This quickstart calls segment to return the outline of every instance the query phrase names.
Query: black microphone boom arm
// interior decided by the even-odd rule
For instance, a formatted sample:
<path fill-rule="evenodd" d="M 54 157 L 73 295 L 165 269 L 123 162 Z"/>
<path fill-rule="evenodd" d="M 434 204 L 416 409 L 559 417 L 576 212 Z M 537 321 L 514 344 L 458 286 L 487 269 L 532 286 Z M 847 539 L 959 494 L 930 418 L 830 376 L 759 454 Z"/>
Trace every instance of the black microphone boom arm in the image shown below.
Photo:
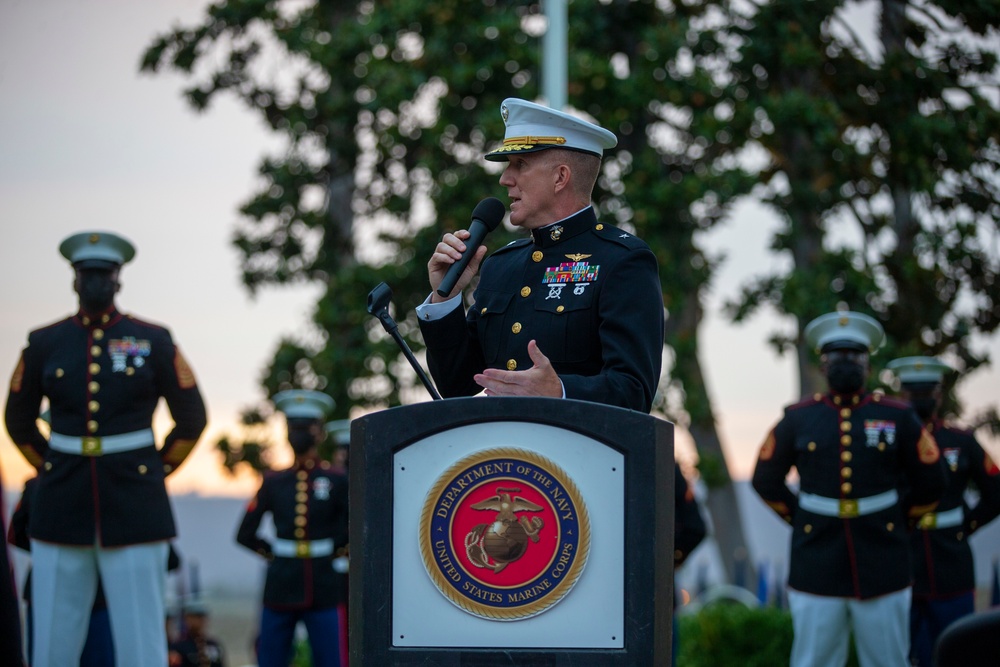
<path fill-rule="evenodd" d="M 386 283 L 382 282 L 368 294 L 367 312 L 378 319 L 386 331 L 395 341 L 423 384 L 434 400 L 441 400 L 441 397 L 428 376 L 415 357 L 406 342 L 398 331 L 398 326 L 389 313 L 388 309 L 392 296 L 392 291 Z"/>

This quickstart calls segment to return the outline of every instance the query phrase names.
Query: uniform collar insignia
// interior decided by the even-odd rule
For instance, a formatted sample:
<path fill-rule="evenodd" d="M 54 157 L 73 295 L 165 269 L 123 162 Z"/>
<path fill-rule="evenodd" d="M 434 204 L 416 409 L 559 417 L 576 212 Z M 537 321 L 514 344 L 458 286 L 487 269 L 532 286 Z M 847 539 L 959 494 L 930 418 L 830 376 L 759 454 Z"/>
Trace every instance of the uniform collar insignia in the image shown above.
<path fill-rule="evenodd" d="M 546 248 L 555 246 L 588 230 L 593 228 L 596 223 L 596 216 L 593 207 L 588 207 L 570 217 L 548 226 L 531 231 L 533 244 L 539 248 Z"/>

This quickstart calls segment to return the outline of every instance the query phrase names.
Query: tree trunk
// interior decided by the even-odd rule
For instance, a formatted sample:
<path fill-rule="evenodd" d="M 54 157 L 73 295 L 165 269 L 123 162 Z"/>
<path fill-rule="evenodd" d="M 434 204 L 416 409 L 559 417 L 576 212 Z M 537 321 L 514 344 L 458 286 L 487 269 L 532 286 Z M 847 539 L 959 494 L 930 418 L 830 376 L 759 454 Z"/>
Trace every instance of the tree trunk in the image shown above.
<path fill-rule="evenodd" d="M 674 341 L 675 363 L 672 372 L 675 378 L 682 378 L 683 388 L 686 395 L 685 406 L 690 417 L 689 429 L 700 459 L 699 467 L 708 488 L 707 506 L 714 528 L 714 537 L 718 546 L 727 582 L 732 582 L 736 571 L 736 561 L 747 553 L 738 503 L 721 444 L 707 386 L 707 380 L 699 360 L 697 334 L 704 312 L 698 295 L 693 295 L 672 311 L 667 323 L 667 342 Z"/>
<path fill-rule="evenodd" d="M 713 535 L 716 542 L 727 582 L 733 582 L 736 574 L 737 563 L 746 559 L 748 553 L 745 540 L 739 504 L 732 480 L 726 472 L 724 484 L 716 483 L 709 487 L 705 505 L 712 519 Z M 714 457 L 721 462 L 720 470 L 726 471 L 725 459 L 716 427 L 714 423 L 707 427 L 692 424 L 689 429 L 693 438 L 697 445 L 700 457 Z M 755 563 L 749 562 L 746 571 L 748 583 L 754 581 Z"/>
<path fill-rule="evenodd" d="M 800 221 L 810 221 L 799 225 L 799 231 L 793 243 L 792 250 L 796 272 L 802 275 L 808 275 L 809 271 L 819 264 L 823 250 L 822 245 L 822 231 L 819 226 L 816 214 L 810 211 L 800 211 L 796 214 Z M 800 396 L 804 397 L 826 391 L 826 382 L 815 362 L 814 352 L 803 338 L 802 333 L 809 320 L 797 315 L 799 336 L 796 348 L 798 363 Z M 824 285 L 814 285 L 815 289 L 821 289 Z"/>

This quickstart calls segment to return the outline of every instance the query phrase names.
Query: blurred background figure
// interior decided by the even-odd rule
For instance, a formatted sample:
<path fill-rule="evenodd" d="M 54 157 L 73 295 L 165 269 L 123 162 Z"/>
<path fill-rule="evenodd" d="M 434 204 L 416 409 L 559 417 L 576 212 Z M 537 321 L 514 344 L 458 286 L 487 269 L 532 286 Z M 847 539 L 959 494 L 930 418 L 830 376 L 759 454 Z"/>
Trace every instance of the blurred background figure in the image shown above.
<path fill-rule="evenodd" d="M 342 469 L 345 475 L 349 473 L 349 464 L 350 428 L 351 420 L 347 419 L 330 421 L 325 424 L 325 428 L 333 445 L 333 465 L 338 468 Z"/>
<path fill-rule="evenodd" d="M 20 616 L 13 570 L 6 542 L 0 548 L 0 649 L 0 667 L 20 667 L 24 666 Z M 0 487 L 0 529 L 4 527 L 3 518 L 7 515 L 4 508 L 2 484 Z"/>
<path fill-rule="evenodd" d="M 224 651 L 220 642 L 209 634 L 209 614 L 206 605 L 197 597 L 193 597 L 183 603 L 181 628 L 178 637 L 171 641 L 169 647 L 169 667 L 225 667 Z"/>
<path fill-rule="evenodd" d="M 908 663 L 909 642 L 908 617 L 911 599 L 911 577 L 908 566 L 909 550 L 906 528 L 909 503 L 924 505 L 923 512 L 933 509 L 944 490 L 945 475 L 939 449 L 907 404 L 868 392 L 869 357 L 881 344 L 885 334 L 879 322 L 861 313 L 838 311 L 815 318 L 803 329 L 807 343 L 820 353 L 821 368 L 829 389 L 788 408 L 762 444 L 752 484 L 762 499 L 792 527 L 788 597 L 794 632 L 790 663 L 793 667 L 844 667 L 852 633 L 860 667 L 905 667 Z M 795 466 L 800 481 L 797 495 L 789 488 L 786 477 Z"/>
<path fill-rule="evenodd" d="M 79 667 L 114 667 L 115 663 L 114 648 L 108 611 L 102 585 L 98 580 L 98 587 L 91 610 L 86 639 L 80 656 Z M 11 521 L 7 539 L 9 543 L 29 553 L 31 549 L 28 526 L 31 509 L 31 498 L 37 486 L 37 476 L 26 480 L 22 495 L 11 516 Z M 30 569 L 25 577 L 22 594 L 26 612 L 25 617 L 25 636 L 27 652 L 31 655 L 33 644 L 31 573 Z"/>
<path fill-rule="evenodd" d="M 187 458 L 207 424 L 206 410 L 193 373 L 167 329 L 119 312 L 115 303 L 121 267 L 136 254 L 131 242 L 113 233 L 93 231 L 71 235 L 60 244 L 59 251 L 72 264 L 79 307 L 77 314 L 31 332 L 11 380 L 4 420 L 12 441 L 38 473 L 27 530 L 32 552 L 32 667 L 65 667 L 78 664 L 88 633 L 98 583 L 103 583 L 117 664 L 132 667 L 162 667 L 167 661 L 167 642 L 163 620 L 169 540 L 177 533 L 164 481 Z M 160 449 L 153 438 L 152 418 L 162 396 L 175 423 Z M 48 399 L 51 433 L 43 436 L 37 423 L 44 399 Z"/>
<path fill-rule="evenodd" d="M 347 667 L 349 662 L 349 607 L 349 543 L 336 549 L 333 565 L 339 581 L 340 591 L 340 600 L 338 607 L 340 626 L 340 654 L 342 667 Z M 339 468 L 349 480 L 350 429 L 351 419 L 329 421 L 325 426 L 334 447 L 333 456 L 333 464 L 335 468 Z"/>
<path fill-rule="evenodd" d="M 285 414 L 289 443 L 295 455 L 294 464 L 289 469 L 265 474 L 260 489 L 248 505 L 237 534 L 237 542 L 268 560 L 259 633 L 258 667 L 288 667 L 291 660 L 296 626 L 301 621 L 307 629 L 313 667 L 341 667 L 340 630 L 341 578 L 333 567 L 336 551 L 348 543 L 348 498 L 347 479 L 342 470 L 319 457 L 317 448 L 326 440 L 325 418 L 334 405 L 333 399 L 320 391 L 288 390 L 276 394 L 272 399 L 276 408 Z M 277 537 L 270 543 L 257 535 L 263 516 L 271 513 Z"/>
<path fill-rule="evenodd" d="M 675 461 L 674 470 L 674 544 L 673 565 L 675 571 L 681 567 L 691 553 L 704 539 L 707 533 L 706 525 L 693 490 L 688 484 L 679 466 Z M 676 612 L 677 604 L 676 576 L 675 578 L 675 613 L 673 619 L 673 664 L 676 664 L 679 642 L 679 632 Z"/>
<path fill-rule="evenodd" d="M 974 612 L 976 583 L 973 556 L 968 540 L 971 534 L 1000 515 L 1000 469 L 978 443 L 973 433 L 944 422 L 940 414 L 944 397 L 943 381 L 952 368 L 935 357 L 917 356 L 894 359 L 886 365 L 900 381 L 900 396 L 910 403 L 928 431 L 934 436 L 946 465 L 948 483 L 936 511 L 921 516 L 911 533 L 911 548 L 914 580 L 911 619 L 911 664 L 921 667 L 931 667 L 934 646 L 944 629 L 958 619 Z M 978 492 L 979 502 L 970 509 L 966 494 L 970 489 Z"/>

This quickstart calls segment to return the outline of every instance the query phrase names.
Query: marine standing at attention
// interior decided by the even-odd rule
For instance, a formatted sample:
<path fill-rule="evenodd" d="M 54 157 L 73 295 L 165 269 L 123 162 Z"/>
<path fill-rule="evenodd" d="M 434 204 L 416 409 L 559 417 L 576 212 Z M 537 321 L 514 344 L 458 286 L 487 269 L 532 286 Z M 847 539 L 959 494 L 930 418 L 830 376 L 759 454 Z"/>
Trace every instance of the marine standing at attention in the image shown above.
<path fill-rule="evenodd" d="M 292 658 L 294 633 L 299 621 L 307 628 L 313 667 L 339 667 L 341 663 L 339 643 L 340 624 L 338 606 L 341 600 L 342 575 L 335 569 L 335 556 L 348 542 L 348 481 L 342 470 L 319 458 L 318 447 L 326 438 L 325 417 L 334 406 L 333 399 L 323 392 L 308 390 L 287 390 L 274 395 L 273 401 L 277 409 L 285 414 L 288 430 L 288 442 L 296 457 L 291 468 L 266 474 L 259 490 L 248 506 L 237 533 L 237 542 L 265 558 L 268 563 L 263 598 L 258 653 L 258 667 L 288 667 Z M 269 541 L 257 535 L 262 519 L 269 512 L 272 517 L 277 537 Z"/>
<path fill-rule="evenodd" d="M 938 446 L 907 404 L 865 389 L 870 370 L 869 355 L 880 347 L 884 336 L 882 326 L 870 316 L 846 311 L 829 313 L 809 322 L 804 331 L 806 341 L 818 351 L 829 390 L 789 407 L 762 444 L 753 478 L 753 488 L 792 528 L 788 597 L 793 623 L 792 667 L 843 667 L 848 659 L 849 635 L 853 632 L 860 667 L 904 667 L 908 665 L 911 582 L 909 563 L 908 510 L 918 515 L 933 509 L 945 488 L 945 473 Z M 794 466 L 799 474 L 798 494 L 787 487 L 786 476 Z"/>
<path fill-rule="evenodd" d="M 934 436 L 946 465 L 949 483 L 936 510 L 921 516 L 911 532 L 914 584 L 911 611 L 911 663 L 918 667 L 931 667 L 934 644 L 945 628 L 955 621 L 974 612 L 976 583 L 973 554 L 968 541 L 970 535 L 1000 515 L 1000 469 L 978 442 L 973 433 L 942 421 L 940 414 L 943 376 L 952 370 L 948 365 L 932 357 L 919 356 L 894 359 L 887 366 L 900 381 L 902 398 L 911 404 L 927 430 Z M 966 492 L 971 487 L 975 488 L 979 501 L 973 508 L 966 503 Z"/>
<path fill-rule="evenodd" d="M 65 238 L 59 250 L 73 265 L 79 309 L 75 315 L 31 332 L 11 381 L 5 416 L 8 433 L 28 462 L 38 469 L 38 480 L 28 527 L 32 553 L 33 667 L 64 667 L 79 663 L 99 579 L 103 583 L 118 666 L 161 667 L 167 663 L 167 640 L 163 616 L 169 540 L 177 534 L 164 481 L 189 455 L 206 425 L 206 410 L 192 371 L 167 329 L 119 311 L 115 304 L 120 268 L 136 254 L 131 242 L 109 232 L 85 232 Z M 162 396 L 175 423 L 158 449 L 153 439 L 152 416 Z M 52 431 L 46 439 L 37 426 L 43 399 L 47 399 Z"/>

